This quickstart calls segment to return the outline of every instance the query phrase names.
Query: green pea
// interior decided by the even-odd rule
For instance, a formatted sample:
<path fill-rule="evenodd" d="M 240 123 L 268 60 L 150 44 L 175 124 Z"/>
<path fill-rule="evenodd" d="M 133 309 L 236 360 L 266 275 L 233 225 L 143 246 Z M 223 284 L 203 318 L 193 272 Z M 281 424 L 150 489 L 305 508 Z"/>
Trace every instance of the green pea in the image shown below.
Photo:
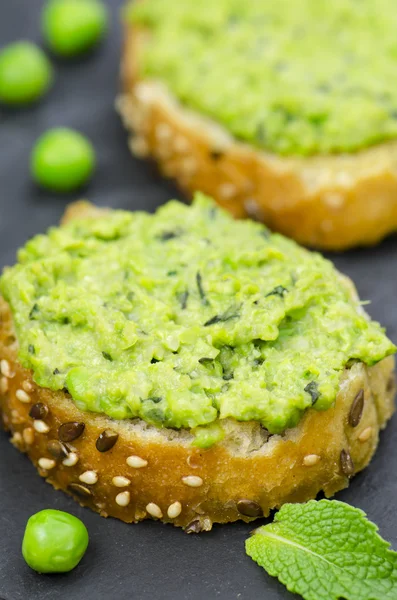
<path fill-rule="evenodd" d="M 0 52 L 0 101 L 5 104 L 14 105 L 18 105 L 27 104 L 33 102 L 45 94 L 52 82 L 53 78 L 53 70 L 51 64 L 43 52 L 38 46 L 26 41 L 21 41 L 9 45 Z"/>
<path fill-rule="evenodd" d="M 67 572 L 75 568 L 83 556 L 87 548 L 89 539 L 86 527 L 79 519 L 72 515 L 58 510 L 47 509 L 39 512 L 30 517 L 27 523 L 22 545 L 22 554 L 27 564 L 34 570 L 40 573 L 46 573 Z"/>
<path fill-rule="evenodd" d="M 69 192 L 77 189 L 89 181 L 95 166 L 95 154 L 92 144 L 80 133 L 71 129 L 63 128 L 57 128 L 46 131 L 37 141 L 31 155 L 31 169 L 32 175 L 36 182 L 43 187 L 56 192 Z"/>
<path fill-rule="evenodd" d="M 42 18 L 42 31 L 47 44 L 54 53 L 64 57 L 72 57 L 85 52 L 95 46 L 103 38 L 107 28 L 107 11 L 104 3 L 99 0 L 49 0 L 43 9 Z"/>

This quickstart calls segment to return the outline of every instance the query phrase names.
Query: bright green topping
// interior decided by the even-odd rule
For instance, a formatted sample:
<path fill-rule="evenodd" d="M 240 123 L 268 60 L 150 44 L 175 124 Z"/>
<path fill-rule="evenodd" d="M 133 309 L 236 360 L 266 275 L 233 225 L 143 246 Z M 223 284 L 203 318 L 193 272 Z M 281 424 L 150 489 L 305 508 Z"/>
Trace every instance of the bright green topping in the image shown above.
<path fill-rule="evenodd" d="M 199 427 L 191 432 L 194 434 L 194 440 L 191 445 L 204 449 L 209 448 L 219 442 L 223 440 L 224 436 L 224 432 L 218 421 L 207 426 Z"/>
<path fill-rule="evenodd" d="M 74 191 L 87 183 L 91 176 L 95 166 L 95 154 L 92 145 L 83 135 L 76 131 L 64 128 L 50 129 L 42 135 L 34 146 L 31 157 L 31 168 L 32 176 L 39 185 L 53 191 L 60 192 Z"/>
<path fill-rule="evenodd" d="M 259 528 L 246 543 L 247 554 L 271 575 L 277 577 L 291 592 L 299 594 L 306 600 L 395 600 L 397 596 L 397 553 L 389 549 L 391 545 L 379 536 L 377 526 L 366 519 L 365 513 L 342 502 L 325 500 L 317 502 L 313 500 L 305 504 L 285 504 L 276 515 L 273 523 Z"/>
<path fill-rule="evenodd" d="M 53 78 L 53 72 L 51 64 L 45 55 L 39 47 L 29 42 L 24 41 L 11 44 L 0 51 L 0 102 L 11 105 L 22 105 L 32 103 L 44 95 L 51 85 Z"/>
<path fill-rule="evenodd" d="M 72 515 L 58 510 L 47 509 L 39 512 L 30 517 L 27 523 L 22 545 L 22 554 L 27 564 L 34 570 L 40 573 L 57 573 L 70 571 L 76 567 L 82 558 L 88 546 L 89 538 L 86 527 L 79 519 Z"/>
<path fill-rule="evenodd" d="M 33 370 L 36 383 L 54 390 L 67 388 L 79 408 L 108 414 L 117 419 L 136 417 L 158 425 L 179 428 L 195 428 L 230 416 L 241 421 L 257 420 L 273 433 L 295 425 L 309 406 L 325 411 L 334 402 L 342 370 L 351 358 L 371 365 L 396 350 L 378 324 L 367 320 L 330 262 L 252 221 L 237 221 L 199 193 L 191 208 L 173 200 L 160 208 L 155 215 L 115 211 L 96 218 L 75 221 L 32 239 L 19 253 L 19 265 L 6 270 L 0 282 L 0 290 L 11 306 L 17 330 L 22 365 Z"/>
<path fill-rule="evenodd" d="M 260 0 L 202 0 L 198 11 L 196 0 L 146 0 L 129 6 L 127 17 L 148 28 L 152 34 L 143 57 L 142 75 L 162 80 L 183 103 L 223 124 L 235 137 L 280 154 L 306 155 L 316 153 L 349 152 L 397 137 L 397 46 L 396 41 L 397 13 L 394 0 L 293 0 L 279 0 L 275 2 Z"/>
<path fill-rule="evenodd" d="M 107 11 L 104 3 L 100 0 L 49 0 L 43 9 L 42 20 L 43 35 L 49 47 L 54 53 L 64 57 L 75 56 L 85 52 L 98 44 L 105 35 L 107 27 Z"/>

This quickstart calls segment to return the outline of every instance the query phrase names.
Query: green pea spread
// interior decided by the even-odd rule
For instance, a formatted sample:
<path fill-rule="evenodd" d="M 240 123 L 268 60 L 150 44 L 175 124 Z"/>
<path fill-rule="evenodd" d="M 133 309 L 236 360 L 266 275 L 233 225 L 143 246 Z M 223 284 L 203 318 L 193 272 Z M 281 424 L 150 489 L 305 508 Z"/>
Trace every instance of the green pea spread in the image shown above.
<path fill-rule="evenodd" d="M 34 237 L 18 253 L 19 264 L 5 271 L 0 281 L 0 288 L 13 313 L 20 349 L 20 359 L 24 367 L 32 369 L 36 383 L 54 390 L 67 389 L 79 409 L 104 413 L 116 419 L 138 417 L 157 426 L 196 429 L 198 445 L 208 446 L 221 435 L 221 419 L 231 417 L 239 421 L 257 420 L 273 434 L 297 424 L 308 406 L 323 411 L 334 403 L 342 370 L 352 358 L 372 365 L 396 350 L 379 325 L 364 318 L 346 284 L 330 262 L 255 222 L 235 220 L 202 194 L 198 194 L 191 208 L 173 200 L 154 213 L 114 211 L 95 218 L 77 220 Z"/>
<path fill-rule="evenodd" d="M 181 102 L 221 123 L 237 138 L 282 155 L 302 155 L 350 152 L 397 137 L 397 12 L 394 0 L 200 0 L 145 0 L 128 7 L 127 18 L 149 29 L 152 34 L 143 54 L 142 76 L 163 80 Z"/>

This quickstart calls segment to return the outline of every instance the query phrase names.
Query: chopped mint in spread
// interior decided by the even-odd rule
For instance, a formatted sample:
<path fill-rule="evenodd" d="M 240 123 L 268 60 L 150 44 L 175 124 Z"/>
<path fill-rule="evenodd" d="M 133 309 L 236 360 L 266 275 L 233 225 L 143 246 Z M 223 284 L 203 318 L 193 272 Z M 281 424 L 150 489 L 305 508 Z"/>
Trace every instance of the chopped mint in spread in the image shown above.
<path fill-rule="evenodd" d="M 222 124 L 237 138 L 279 154 L 294 155 L 326 154 L 337 152 L 351 152 L 383 141 L 397 138 L 397 90 L 395 83 L 397 76 L 396 44 L 397 14 L 394 0 L 293 0 L 279 0 L 275 2 L 260 0 L 201 0 L 199 11 L 196 0 L 147 0 L 132 3 L 126 17 L 149 29 L 151 35 L 143 53 L 142 76 L 161 80 L 182 103 Z"/>
<path fill-rule="evenodd" d="M 263 235 L 267 228 L 256 222 L 236 220 L 219 208 L 215 220 L 211 213 L 215 203 L 198 193 L 191 208 L 173 200 L 153 214 L 112 211 L 105 215 L 78 220 L 33 238 L 18 252 L 19 264 L 4 271 L 0 288 L 13 313 L 23 366 L 32 369 L 35 382 L 56 391 L 66 387 L 79 409 L 105 413 L 116 419 L 138 417 L 157 426 L 193 429 L 209 425 L 228 417 L 241 421 L 257 421 L 274 434 L 296 425 L 308 407 L 324 411 L 334 403 L 342 371 L 351 358 L 372 365 L 396 350 L 379 325 L 367 319 L 352 296 L 349 288 L 330 262 L 279 235 Z M 196 444 L 220 437 L 219 428 L 196 430 Z M 181 235 L 164 235 L 170 231 L 184 231 Z"/>
<path fill-rule="evenodd" d="M 317 383 L 315 381 L 311 381 L 305 388 L 305 391 L 309 393 L 312 399 L 312 404 L 314 404 L 318 400 L 320 393 L 319 395 L 318 387 Z"/>
<path fill-rule="evenodd" d="M 306 600 L 395 600 L 397 596 L 397 553 L 389 549 L 391 545 L 379 536 L 377 526 L 366 519 L 365 513 L 342 502 L 325 500 L 317 502 L 313 500 L 305 504 L 285 504 L 276 515 L 273 523 L 259 528 L 246 543 L 247 554 L 271 575 L 277 577 L 291 592 L 299 594 Z"/>

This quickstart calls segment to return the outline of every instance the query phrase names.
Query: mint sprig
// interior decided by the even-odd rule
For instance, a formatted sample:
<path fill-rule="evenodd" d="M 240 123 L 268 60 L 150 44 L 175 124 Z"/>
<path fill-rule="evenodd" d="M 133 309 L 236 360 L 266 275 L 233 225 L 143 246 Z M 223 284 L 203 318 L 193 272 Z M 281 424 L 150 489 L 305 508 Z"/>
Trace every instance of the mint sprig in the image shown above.
<path fill-rule="evenodd" d="M 285 504 L 277 514 L 273 523 L 259 528 L 246 543 L 247 554 L 271 575 L 276 577 L 292 592 L 300 594 L 305 600 L 397 600 L 397 552 L 390 550 L 390 544 L 379 536 L 377 526 L 367 519 L 365 513 L 342 502 L 323 500 L 317 502 L 313 500 L 305 504 Z"/>

